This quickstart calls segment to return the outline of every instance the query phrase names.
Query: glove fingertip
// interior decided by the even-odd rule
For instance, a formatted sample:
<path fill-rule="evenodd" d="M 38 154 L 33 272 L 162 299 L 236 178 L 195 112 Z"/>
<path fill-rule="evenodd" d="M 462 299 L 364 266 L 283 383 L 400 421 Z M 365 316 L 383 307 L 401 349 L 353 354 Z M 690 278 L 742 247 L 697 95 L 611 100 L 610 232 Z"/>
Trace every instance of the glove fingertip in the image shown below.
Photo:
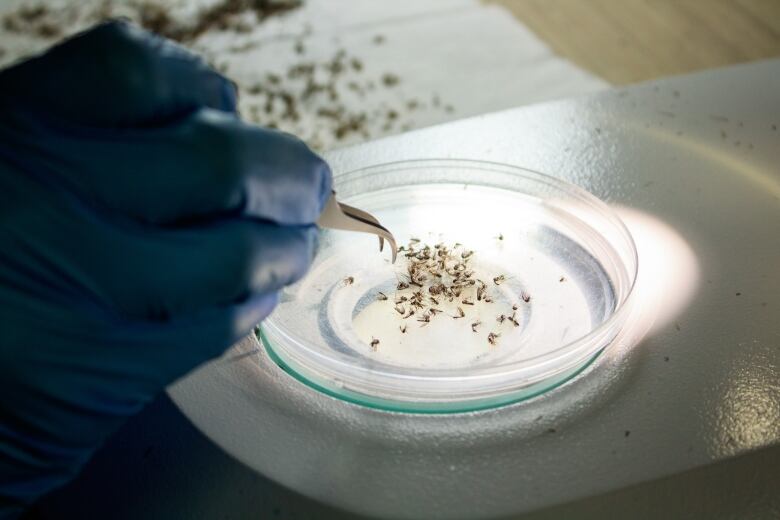
<path fill-rule="evenodd" d="M 236 112 L 238 100 L 238 88 L 235 82 L 227 78 L 223 78 L 222 94 L 224 110 L 230 112 Z"/>
<path fill-rule="evenodd" d="M 319 208 L 317 218 L 323 210 L 327 201 L 331 195 L 333 188 L 333 175 L 330 166 L 322 159 L 319 166 L 319 172 L 318 172 L 320 180 L 319 187 Z"/>
<path fill-rule="evenodd" d="M 237 341 L 248 334 L 260 323 L 271 314 L 279 302 L 279 292 L 270 292 L 272 293 L 252 294 L 246 300 L 236 305 L 233 325 L 234 335 L 233 340 Z"/>

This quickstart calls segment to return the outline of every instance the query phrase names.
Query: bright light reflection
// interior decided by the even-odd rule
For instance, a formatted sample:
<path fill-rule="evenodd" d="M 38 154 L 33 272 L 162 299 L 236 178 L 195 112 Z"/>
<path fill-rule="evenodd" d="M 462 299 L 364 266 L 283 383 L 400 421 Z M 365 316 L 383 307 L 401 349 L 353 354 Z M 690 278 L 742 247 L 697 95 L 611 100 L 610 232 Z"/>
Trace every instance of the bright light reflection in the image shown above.
<path fill-rule="evenodd" d="M 635 242 L 639 263 L 638 273 L 632 298 L 632 312 L 618 340 L 624 346 L 634 345 L 646 335 L 665 326 L 681 313 L 690 302 L 699 282 L 699 266 L 694 252 L 685 240 L 671 227 L 656 217 L 631 208 L 616 206 L 613 208 L 629 230 Z"/>
<path fill-rule="evenodd" d="M 664 326 L 681 313 L 690 301 L 699 282 L 699 267 L 695 254 L 689 245 L 675 230 L 659 219 L 634 209 L 621 207 L 615 209 L 633 236 L 639 257 L 639 271 L 635 291 L 636 303 L 646 310 L 647 319 L 651 319 L 651 330 Z"/>

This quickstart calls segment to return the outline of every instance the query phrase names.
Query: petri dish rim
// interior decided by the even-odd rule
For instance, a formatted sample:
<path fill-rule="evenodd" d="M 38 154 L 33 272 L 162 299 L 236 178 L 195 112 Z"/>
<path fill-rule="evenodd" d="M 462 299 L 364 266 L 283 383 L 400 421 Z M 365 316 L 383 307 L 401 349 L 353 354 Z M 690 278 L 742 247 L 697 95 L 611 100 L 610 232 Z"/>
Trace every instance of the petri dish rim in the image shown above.
<path fill-rule="evenodd" d="M 475 412 L 515 404 L 538 396 L 568 382 L 583 372 L 603 353 L 604 349 L 599 350 L 580 364 L 556 377 L 552 377 L 511 392 L 479 399 L 463 400 L 447 402 L 443 401 L 434 402 L 428 401 L 401 401 L 364 394 L 354 391 L 333 389 L 306 376 L 283 359 L 273 348 L 267 337 L 263 334 L 262 327 L 257 327 L 256 336 L 265 349 L 270 359 L 294 379 L 313 389 L 331 397 L 354 404 L 389 412 L 419 414 L 453 414 Z"/>

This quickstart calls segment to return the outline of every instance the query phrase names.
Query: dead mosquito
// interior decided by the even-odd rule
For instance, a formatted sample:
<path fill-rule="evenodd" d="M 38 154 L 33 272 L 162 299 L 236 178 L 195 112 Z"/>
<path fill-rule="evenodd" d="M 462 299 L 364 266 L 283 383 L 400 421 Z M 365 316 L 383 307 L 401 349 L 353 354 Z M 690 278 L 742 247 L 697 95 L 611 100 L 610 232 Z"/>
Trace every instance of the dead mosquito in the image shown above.
<path fill-rule="evenodd" d="M 405 282 L 401 281 L 399 281 L 397 285 L 397 290 L 402 290 L 407 289 L 409 288 L 409 284 Z"/>
<path fill-rule="evenodd" d="M 465 313 L 461 307 L 457 307 L 457 313 L 459 313 L 455 316 L 452 317 L 455 319 L 457 319 L 465 317 Z"/>
<path fill-rule="evenodd" d="M 500 275 L 493 278 L 493 281 L 495 285 L 499 285 L 506 280 L 506 279 L 505 275 Z"/>
<path fill-rule="evenodd" d="M 376 351 L 379 344 L 380 344 L 380 340 L 372 337 L 372 340 L 370 344 L 372 349 L 372 350 Z"/>
<path fill-rule="evenodd" d="M 481 321 L 478 320 L 471 324 L 471 328 L 473 332 L 477 333 L 477 328 L 480 324 L 481 326 Z"/>
<path fill-rule="evenodd" d="M 378 300 L 383 301 L 387 300 L 389 298 L 382 292 L 378 292 L 377 297 Z"/>
<path fill-rule="evenodd" d="M 500 314 L 496 319 L 497 322 L 499 323 L 503 323 L 507 318 L 504 314 Z"/>
<path fill-rule="evenodd" d="M 474 304 L 469 298 L 465 298 L 460 302 L 464 305 L 469 305 L 473 306 Z"/>
<path fill-rule="evenodd" d="M 403 316 L 403 315 L 406 311 L 403 305 L 396 305 L 394 309 L 397 312 Z"/>
<path fill-rule="evenodd" d="M 438 284 L 431 285 L 428 289 L 429 293 L 433 295 L 437 295 L 442 294 L 445 290 L 446 289 L 445 285 L 441 283 L 436 283 Z"/>
<path fill-rule="evenodd" d="M 349 276 L 349 277 L 344 278 L 343 282 L 344 286 L 348 286 L 354 283 L 355 280 L 353 276 Z"/>
<path fill-rule="evenodd" d="M 531 298 L 531 295 L 525 291 L 522 291 L 520 296 L 523 301 L 527 303 L 530 302 Z"/>
<path fill-rule="evenodd" d="M 426 325 L 430 322 L 431 318 L 431 314 L 426 313 L 417 318 L 417 321 L 422 323 L 421 327 Z"/>
<path fill-rule="evenodd" d="M 399 327 L 401 333 L 406 333 L 407 327 L 407 325 L 405 324 Z"/>
<path fill-rule="evenodd" d="M 494 345 L 496 345 L 497 341 L 497 340 L 500 336 L 500 333 L 498 333 L 490 332 L 487 339 L 488 339 L 489 344 Z"/>
<path fill-rule="evenodd" d="M 479 285 L 477 289 L 477 300 L 480 301 L 485 297 L 486 287 L 486 285 L 480 280 L 478 280 Z"/>

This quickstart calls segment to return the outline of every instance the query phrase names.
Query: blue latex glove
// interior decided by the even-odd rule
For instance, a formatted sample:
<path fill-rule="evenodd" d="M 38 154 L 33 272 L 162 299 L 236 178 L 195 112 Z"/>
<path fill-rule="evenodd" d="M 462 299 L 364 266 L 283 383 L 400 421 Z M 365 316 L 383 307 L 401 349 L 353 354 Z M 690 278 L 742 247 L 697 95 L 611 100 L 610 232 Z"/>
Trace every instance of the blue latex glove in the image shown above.
<path fill-rule="evenodd" d="M 280 288 L 300 278 L 310 265 L 316 242 L 315 222 L 332 187 L 329 167 L 300 141 L 289 135 L 248 125 L 236 115 L 234 86 L 184 49 L 125 23 L 113 21 L 86 32 L 34 59 L 0 72 L 0 515 L 18 512 L 44 493 L 72 478 L 101 442 L 129 416 L 137 412 L 167 384 L 231 346 L 272 311 Z"/>

